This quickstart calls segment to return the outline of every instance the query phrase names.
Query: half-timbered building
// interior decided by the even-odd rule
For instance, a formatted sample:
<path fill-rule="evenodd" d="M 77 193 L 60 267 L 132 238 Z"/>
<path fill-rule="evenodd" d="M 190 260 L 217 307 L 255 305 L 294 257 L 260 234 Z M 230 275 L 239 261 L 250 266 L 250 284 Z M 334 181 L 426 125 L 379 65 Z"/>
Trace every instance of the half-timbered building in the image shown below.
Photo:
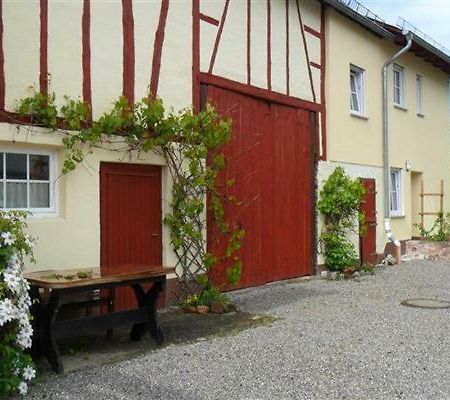
<path fill-rule="evenodd" d="M 112 1 L 80 0 L 68 2 L 48 0 L 0 0 L 0 144 L 1 164 L 0 206 L 4 209 L 19 208 L 34 212 L 28 226 L 39 239 L 35 269 L 101 265 L 140 262 L 169 265 L 176 264 L 168 230 L 162 223 L 162 216 L 167 212 L 171 197 L 171 180 L 162 159 L 152 154 L 135 154 L 131 156 L 99 149 L 88 155 L 82 166 L 64 177 L 60 172 L 65 155 L 60 136 L 21 124 L 16 113 L 18 100 L 28 95 L 30 86 L 43 93 L 55 93 L 57 102 L 63 102 L 64 95 L 81 99 L 91 107 L 94 120 L 111 108 L 111 103 L 123 94 L 131 103 L 151 94 L 159 96 L 167 107 L 179 110 L 188 106 L 198 110 L 209 100 L 222 114 L 233 119 L 233 138 L 224 150 L 227 156 L 226 176 L 236 181 L 229 190 L 243 205 L 229 216 L 246 231 L 242 253 L 244 265 L 241 286 L 250 286 L 281 279 L 312 274 L 314 261 L 314 203 L 315 161 L 326 153 L 320 121 L 325 118 L 323 13 L 320 2 L 314 0 L 180 1 L 159 0 L 155 1 L 120 0 Z"/>

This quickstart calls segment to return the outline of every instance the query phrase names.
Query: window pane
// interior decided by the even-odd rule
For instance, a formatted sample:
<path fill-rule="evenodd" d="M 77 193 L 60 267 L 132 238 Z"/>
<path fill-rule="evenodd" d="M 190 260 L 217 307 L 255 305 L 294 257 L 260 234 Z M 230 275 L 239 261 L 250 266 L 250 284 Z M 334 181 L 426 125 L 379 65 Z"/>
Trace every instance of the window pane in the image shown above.
<path fill-rule="evenodd" d="M 395 87 L 394 90 L 394 102 L 398 104 L 402 103 L 401 102 L 401 94 L 400 89 L 399 87 Z"/>
<path fill-rule="evenodd" d="M 49 180 L 49 156 L 41 155 L 30 155 L 30 180 Z"/>
<path fill-rule="evenodd" d="M 50 207 L 49 200 L 49 183 L 30 183 L 30 208 L 46 208 Z"/>
<path fill-rule="evenodd" d="M 0 179 L 3 179 L 3 153 L 0 153 Z"/>
<path fill-rule="evenodd" d="M 356 84 L 355 79 L 356 81 L 355 73 L 352 72 L 350 76 L 350 84 L 351 92 L 356 92 Z"/>
<path fill-rule="evenodd" d="M 4 185 L 1 181 L 0 183 L 0 208 L 3 208 L 4 205 L 3 200 L 4 198 L 3 193 L 4 189 Z"/>
<path fill-rule="evenodd" d="M 6 182 L 6 208 L 27 208 L 27 183 Z"/>
<path fill-rule="evenodd" d="M 398 207 L 397 206 L 398 201 L 397 198 L 397 193 L 395 192 L 391 192 L 391 205 L 390 207 L 391 211 L 397 211 Z"/>
<path fill-rule="evenodd" d="M 27 168 L 27 154 L 22 154 L 6 153 L 6 179 L 27 179 L 27 174 L 26 170 Z"/>
<path fill-rule="evenodd" d="M 352 110 L 355 111 L 359 112 L 360 111 L 359 107 L 358 100 L 356 93 L 352 93 L 351 97 L 352 101 Z"/>

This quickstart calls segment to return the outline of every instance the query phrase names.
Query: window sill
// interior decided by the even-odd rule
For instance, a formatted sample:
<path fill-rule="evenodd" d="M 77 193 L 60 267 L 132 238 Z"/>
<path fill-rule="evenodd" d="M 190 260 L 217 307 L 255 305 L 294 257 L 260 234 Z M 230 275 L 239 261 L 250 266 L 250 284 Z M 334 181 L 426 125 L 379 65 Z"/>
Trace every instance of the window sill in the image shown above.
<path fill-rule="evenodd" d="M 401 214 L 396 215 L 392 215 L 391 213 L 390 218 L 393 219 L 397 219 L 404 218 L 406 217 L 404 213 Z"/>
<path fill-rule="evenodd" d="M 400 110 L 405 111 L 405 112 L 408 111 L 408 107 L 407 109 L 405 106 L 398 104 L 394 103 L 394 108 L 396 108 Z"/>
<path fill-rule="evenodd" d="M 421 113 L 417 113 L 416 115 L 418 116 L 416 117 L 425 118 L 425 115 Z"/>
<path fill-rule="evenodd" d="M 350 114 L 353 117 L 359 118 L 360 119 L 367 120 L 370 118 L 365 115 L 361 114 L 351 111 Z"/>

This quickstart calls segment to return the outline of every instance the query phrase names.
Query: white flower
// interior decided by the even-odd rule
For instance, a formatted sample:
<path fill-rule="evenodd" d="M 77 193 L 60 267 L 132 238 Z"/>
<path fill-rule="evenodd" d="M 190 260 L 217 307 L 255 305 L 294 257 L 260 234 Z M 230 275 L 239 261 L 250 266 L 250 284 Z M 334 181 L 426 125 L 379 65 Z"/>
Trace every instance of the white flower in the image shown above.
<path fill-rule="evenodd" d="M 14 244 L 15 240 L 11 233 L 9 232 L 2 232 L 2 234 L 0 235 L 3 239 L 3 244 L 7 246 Z"/>
<path fill-rule="evenodd" d="M 13 320 L 17 318 L 17 309 L 10 299 L 6 298 L 4 300 L 0 301 L 0 327 Z"/>
<path fill-rule="evenodd" d="M 22 264 L 22 263 L 19 257 L 15 254 L 13 254 L 10 258 L 8 262 L 8 268 L 14 269 L 17 270 L 21 270 Z"/>
<path fill-rule="evenodd" d="M 31 248 L 33 248 L 35 246 L 35 242 L 29 235 L 25 235 L 25 241 L 26 245 L 27 245 Z"/>
<path fill-rule="evenodd" d="M 16 338 L 16 343 L 23 349 L 30 348 L 32 344 L 32 333 L 33 333 L 31 324 L 30 323 L 28 318 L 21 318 L 20 323 L 20 329 L 17 333 Z"/>
<path fill-rule="evenodd" d="M 8 269 L 3 272 L 4 281 L 6 285 L 13 293 L 18 294 L 21 292 L 22 286 L 22 279 L 13 271 L 9 269 Z"/>
<path fill-rule="evenodd" d="M 23 373 L 23 378 L 27 381 L 31 380 L 32 379 L 36 376 L 36 372 L 35 369 L 29 366 L 28 366 L 24 368 Z"/>
<path fill-rule="evenodd" d="M 21 382 L 18 387 L 18 390 L 21 395 L 25 395 L 26 394 L 28 390 L 28 386 L 26 382 Z"/>

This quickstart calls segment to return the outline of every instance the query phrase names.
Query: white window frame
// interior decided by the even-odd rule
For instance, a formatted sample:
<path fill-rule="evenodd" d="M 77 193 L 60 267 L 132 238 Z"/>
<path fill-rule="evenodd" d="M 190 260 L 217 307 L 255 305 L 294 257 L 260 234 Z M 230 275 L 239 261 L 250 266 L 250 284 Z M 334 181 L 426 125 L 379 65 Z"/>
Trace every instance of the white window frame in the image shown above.
<path fill-rule="evenodd" d="M 406 107 L 405 98 L 405 72 L 404 68 L 397 64 L 393 64 L 393 99 L 394 105 L 404 108 Z M 396 74 L 397 72 L 399 77 L 398 86 L 396 83 Z M 396 96 L 396 92 L 398 88 L 398 93 L 399 97 L 397 100 Z"/>
<path fill-rule="evenodd" d="M 403 216 L 402 197 L 402 170 L 397 168 L 390 168 L 390 182 L 389 186 L 390 192 L 389 196 L 390 200 L 389 205 L 390 203 L 390 216 L 394 217 L 398 217 Z M 397 194 L 396 199 L 397 199 L 396 204 L 392 204 L 392 195 L 394 192 Z M 392 174 L 394 173 L 396 177 L 394 182 L 392 182 Z"/>
<path fill-rule="evenodd" d="M 6 182 L 23 182 L 23 180 L 6 179 L 6 158 L 4 155 L 2 160 L 0 160 L 3 164 L 3 176 L 0 176 L 0 185 L 3 185 L 3 204 L 0 204 L 0 209 L 6 211 L 14 209 L 30 212 L 34 217 L 55 216 L 58 212 L 58 183 L 56 177 L 56 173 L 58 165 L 57 155 L 56 151 L 35 149 L 25 147 L 23 148 L 19 147 L 0 146 L 0 153 L 27 154 L 27 203 L 29 203 L 29 184 L 35 182 L 29 179 L 29 155 L 40 155 L 49 156 L 49 201 L 50 207 L 40 208 L 4 208 L 6 201 Z"/>
<path fill-rule="evenodd" d="M 416 112 L 418 116 L 424 116 L 423 103 L 423 76 L 417 73 L 416 78 Z"/>
<path fill-rule="evenodd" d="M 365 70 L 361 68 L 351 64 L 350 67 L 350 110 L 351 114 L 359 116 L 365 116 L 365 93 L 364 86 Z M 357 103 L 359 110 L 353 109 L 353 96 L 356 96 Z M 355 89 L 353 91 L 352 85 L 352 77 L 354 77 Z"/>

